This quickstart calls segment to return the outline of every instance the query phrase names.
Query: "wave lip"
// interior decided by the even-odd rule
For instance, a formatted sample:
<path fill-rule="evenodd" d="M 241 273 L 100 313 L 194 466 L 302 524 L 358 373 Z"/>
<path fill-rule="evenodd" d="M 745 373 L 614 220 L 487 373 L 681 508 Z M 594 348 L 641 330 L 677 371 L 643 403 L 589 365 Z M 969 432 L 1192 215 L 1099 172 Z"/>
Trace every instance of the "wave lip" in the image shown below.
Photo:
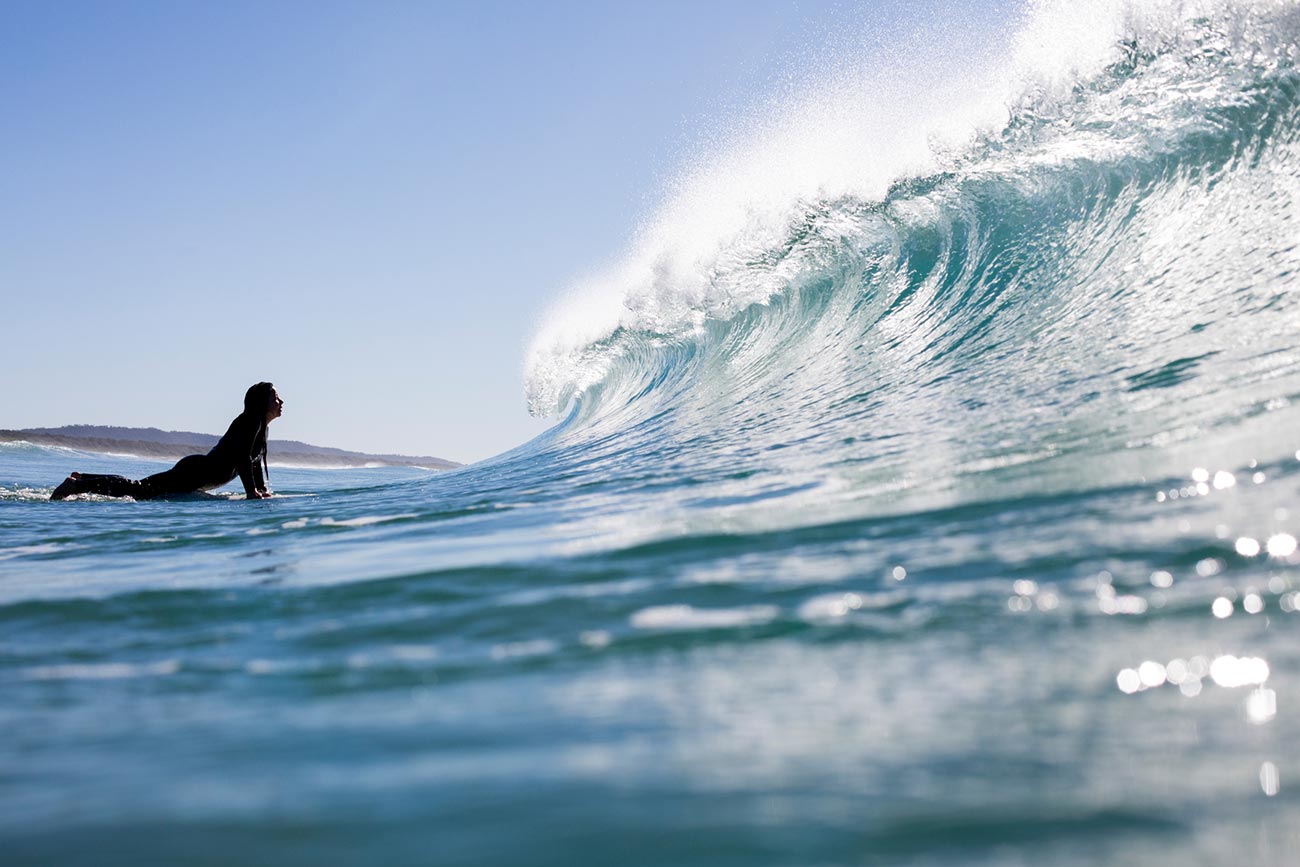
<path fill-rule="evenodd" d="M 674 378 L 666 368 L 699 351 L 711 328 L 780 298 L 821 291 L 888 293 L 895 285 L 951 278 L 952 292 L 977 292 L 989 266 L 1018 267 L 1026 279 L 1058 280 L 1077 270 L 1066 256 L 1096 258 L 1130 230 L 1132 220 L 1179 193 L 1178 183 L 1246 185 L 1262 163 L 1289 161 L 1294 137 L 1294 80 L 1300 19 L 1295 2 L 1099 2 L 1035 4 L 1002 54 L 952 81 L 935 81 L 921 63 L 869 79 L 839 79 L 782 112 L 725 153 L 684 174 L 670 200 L 617 266 L 573 288 L 535 337 L 526 362 L 529 411 L 550 415 L 599 388 L 625 401 Z M 937 259 L 923 273 L 909 253 L 941 234 Z M 1273 237 L 1291 204 L 1287 196 L 1264 202 Z M 1174 212 L 1147 228 L 1154 234 L 1178 231 Z M 746 360 L 763 357 L 753 334 L 745 342 Z M 1048 218 L 1056 223 L 1039 234 L 1024 221 Z M 630 374 L 637 382 L 623 391 L 618 383 Z"/>

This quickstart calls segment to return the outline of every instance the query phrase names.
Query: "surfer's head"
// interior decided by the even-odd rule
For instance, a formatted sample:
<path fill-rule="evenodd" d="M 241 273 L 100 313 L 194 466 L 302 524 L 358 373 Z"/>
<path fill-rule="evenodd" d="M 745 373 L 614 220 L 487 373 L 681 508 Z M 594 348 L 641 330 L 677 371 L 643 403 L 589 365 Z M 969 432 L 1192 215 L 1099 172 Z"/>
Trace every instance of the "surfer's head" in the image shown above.
<path fill-rule="evenodd" d="M 250 387 L 246 392 L 244 400 L 244 413 L 258 417 L 265 413 L 265 419 L 268 423 L 282 414 L 283 402 L 271 382 L 259 382 Z"/>

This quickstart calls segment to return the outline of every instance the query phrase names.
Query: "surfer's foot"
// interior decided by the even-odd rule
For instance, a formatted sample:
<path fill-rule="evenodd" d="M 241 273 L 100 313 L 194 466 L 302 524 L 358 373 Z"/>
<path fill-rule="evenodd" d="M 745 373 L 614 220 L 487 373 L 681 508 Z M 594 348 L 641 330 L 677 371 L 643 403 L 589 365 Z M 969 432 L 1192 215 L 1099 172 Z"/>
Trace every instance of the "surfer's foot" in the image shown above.
<path fill-rule="evenodd" d="M 73 472 L 60 484 L 55 488 L 50 497 L 51 500 L 61 500 L 71 495 L 78 493 L 78 482 L 81 476 L 79 472 Z"/>

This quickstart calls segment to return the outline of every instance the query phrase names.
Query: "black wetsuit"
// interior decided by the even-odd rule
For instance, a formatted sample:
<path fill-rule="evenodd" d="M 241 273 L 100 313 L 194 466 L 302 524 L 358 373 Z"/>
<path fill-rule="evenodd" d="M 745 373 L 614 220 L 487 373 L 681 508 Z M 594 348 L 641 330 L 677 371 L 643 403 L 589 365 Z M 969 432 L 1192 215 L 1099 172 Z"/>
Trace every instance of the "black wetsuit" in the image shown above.
<path fill-rule="evenodd" d="M 216 488 L 227 484 L 238 474 L 249 498 L 256 498 L 258 491 L 265 488 L 266 426 L 264 421 L 247 412 L 233 419 L 226 433 L 207 454 L 186 456 L 168 470 L 136 481 L 115 475 L 80 474 L 76 482 L 76 493 L 88 493 L 114 497 L 131 497 L 138 500 L 150 499 Z"/>

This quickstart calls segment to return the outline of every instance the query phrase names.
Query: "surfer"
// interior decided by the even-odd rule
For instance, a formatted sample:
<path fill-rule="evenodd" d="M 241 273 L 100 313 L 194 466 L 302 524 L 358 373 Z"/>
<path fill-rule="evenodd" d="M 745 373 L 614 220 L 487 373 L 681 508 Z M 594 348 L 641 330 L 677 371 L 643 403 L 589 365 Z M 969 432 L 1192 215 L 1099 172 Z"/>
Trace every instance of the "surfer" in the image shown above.
<path fill-rule="evenodd" d="M 233 420 L 225 434 L 207 454 L 185 456 L 169 470 L 138 480 L 112 475 L 98 475 L 73 472 L 51 493 L 51 500 L 61 500 L 72 495 L 89 493 L 113 497 L 132 497 L 138 500 L 151 499 L 215 488 L 225 485 L 238 475 L 242 482 L 248 499 L 264 499 L 272 496 L 265 483 L 270 473 L 266 466 L 268 424 L 282 414 L 283 402 L 270 382 L 259 382 L 250 387 L 245 394 L 243 412 Z"/>

